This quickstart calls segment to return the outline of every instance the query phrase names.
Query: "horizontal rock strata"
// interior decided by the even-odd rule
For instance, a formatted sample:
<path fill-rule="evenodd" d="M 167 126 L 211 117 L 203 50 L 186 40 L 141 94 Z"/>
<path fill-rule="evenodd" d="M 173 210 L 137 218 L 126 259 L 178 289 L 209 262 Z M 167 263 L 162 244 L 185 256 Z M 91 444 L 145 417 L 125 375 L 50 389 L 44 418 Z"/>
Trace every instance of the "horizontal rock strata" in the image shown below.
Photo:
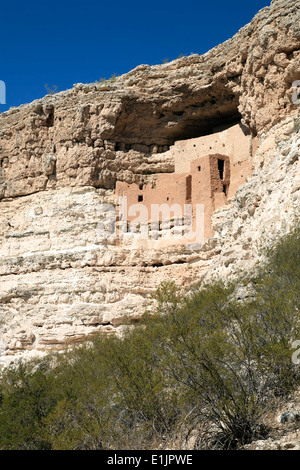
<path fill-rule="evenodd" d="M 298 0 L 275 0 L 232 38 L 203 55 L 194 54 L 157 66 L 141 65 L 123 76 L 92 84 L 77 84 L 71 89 L 10 110 L 0 115 L 0 337 L 4 352 L 0 358 L 4 364 L 18 357 L 30 357 L 75 343 L 96 332 L 122 332 L 128 316 L 133 324 L 149 304 L 151 294 L 163 280 L 174 279 L 177 284 L 187 289 L 199 281 L 217 276 L 229 277 L 253 267 L 261 258 L 260 245 L 264 237 L 271 241 L 280 232 L 287 230 L 299 205 L 299 106 L 295 101 L 295 82 L 300 79 L 300 14 Z M 136 240 L 130 232 L 124 239 L 102 234 L 109 229 L 113 209 L 118 207 L 117 183 L 155 186 L 159 175 L 172 175 L 180 167 L 184 173 L 193 156 L 197 139 L 201 138 L 206 152 L 228 156 L 235 169 L 242 168 L 233 181 L 223 205 L 212 215 L 213 234 L 200 249 L 189 247 L 183 242 L 166 240 L 163 236 L 155 240 Z M 210 148 L 210 136 L 238 126 L 249 136 L 247 151 L 216 138 L 216 147 Z"/>

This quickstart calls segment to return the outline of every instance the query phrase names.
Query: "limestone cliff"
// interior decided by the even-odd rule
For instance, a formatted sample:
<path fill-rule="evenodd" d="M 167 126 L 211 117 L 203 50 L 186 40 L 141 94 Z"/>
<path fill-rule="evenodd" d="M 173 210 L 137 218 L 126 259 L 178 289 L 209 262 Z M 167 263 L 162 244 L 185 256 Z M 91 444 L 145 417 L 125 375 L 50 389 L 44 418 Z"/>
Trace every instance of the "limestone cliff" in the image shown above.
<path fill-rule="evenodd" d="M 76 85 L 70 90 L 46 97 L 0 115 L 0 273 L 1 277 L 0 296 L 1 339 L 5 352 L 1 360 L 6 363 L 17 357 L 29 357 L 76 342 L 96 331 L 110 332 L 119 331 L 127 315 L 134 321 L 149 303 L 149 296 L 162 280 L 171 279 L 188 289 L 194 282 L 217 275 L 226 276 L 251 269 L 260 259 L 260 244 L 288 228 L 299 205 L 300 196 L 299 129 L 299 105 L 292 98 L 295 93 L 294 82 L 300 79 L 300 8 L 297 0 L 275 0 L 231 39 L 200 56 L 196 54 L 156 66 L 142 65 L 122 76 L 98 83 Z M 163 238 L 138 240 L 130 236 L 123 238 L 101 236 L 99 225 L 107 223 L 113 208 L 118 206 L 118 185 L 136 189 L 136 197 L 142 188 L 163 187 L 183 180 L 173 175 L 196 173 L 189 164 L 210 154 L 222 156 L 230 161 L 230 185 L 225 184 L 215 193 L 211 191 L 203 203 L 211 208 L 206 215 L 209 234 L 201 248 L 194 249 L 179 241 L 174 243 Z"/>

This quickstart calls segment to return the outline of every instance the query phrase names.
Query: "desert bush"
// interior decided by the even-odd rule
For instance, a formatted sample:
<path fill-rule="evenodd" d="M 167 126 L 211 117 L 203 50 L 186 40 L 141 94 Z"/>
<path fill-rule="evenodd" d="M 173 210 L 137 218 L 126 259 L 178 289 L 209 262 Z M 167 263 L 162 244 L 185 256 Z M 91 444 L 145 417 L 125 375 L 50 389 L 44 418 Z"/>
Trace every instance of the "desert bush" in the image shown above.
<path fill-rule="evenodd" d="M 164 358 L 164 365 L 178 385 L 177 390 L 186 409 L 194 410 L 189 416 L 194 427 L 196 422 L 207 430 L 213 429 L 213 434 L 207 431 L 205 440 L 202 435 L 202 446 L 212 446 L 224 448 L 233 448 L 251 441 L 254 437 L 263 437 L 266 431 L 259 420 L 275 395 L 287 393 L 295 383 L 295 370 L 291 360 L 290 342 L 293 329 L 296 328 L 292 311 L 285 311 L 285 315 L 269 315 L 267 324 L 262 314 L 257 316 L 258 307 L 255 302 L 244 305 L 228 300 L 228 289 L 218 285 L 204 289 L 187 300 L 185 305 L 179 309 L 174 308 L 172 314 L 163 318 L 164 324 L 162 351 Z M 274 334 L 274 330 L 280 331 L 288 328 L 288 335 Z"/>
<path fill-rule="evenodd" d="M 100 336 L 84 346 L 76 349 L 66 357 L 59 358 L 60 364 L 55 367 L 56 388 L 60 390 L 56 405 L 49 414 L 45 422 L 47 430 L 46 436 L 54 449 L 113 449 L 148 448 L 155 441 L 162 440 L 173 431 L 173 425 L 179 412 L 176 406 L 177 395 L 166 389 L 164 379 L 164 371 L 159 369 L 154 344 L 143 328 L 137 328 L 124 340 L 114 337 L 105 338 Z"/>
<path fill-rule="evenodd" d="M 291 361 L 291 342 L 300 337 L 299 313 L 300 271 L 300 231 L 298 227 L 288 235 L 267 250 L 268 261 L 252 282 L 252 300 L 245 302 L 238 301 L 233 294 L 238 284 L 225 285 L 219 282 L 205 287 L 179 302 L 177 297 L 175 285 L 167 284 L 158 290 L 158 317 L 155 322 L 160 324 L 160 334 L 165 340 L 161 342 L 166 368 L 180 386 L 178 390 L 183 394 L 185 405 L 189 402 L 194 411 L 190 414 L 193 424 L 198 420 L 202 427 L 214 429 L 215 445 L 224 448 L 231 448 L 245 443 L 256 437 L 263 437 L 266 431 L 260 419 L 274 398 L 286 394 L 299 383 L 299 373 Z M 208 439 L 205 445 L 212 445 L 213 439 Z"/>
<path fill-rule="evenodd" d="M 0 448 L 12 450 L 46 450 L 51 448 L 50 444 L 44 437 L 41 432 L 43 425 L 43 420 L 48 414 L 54 405 L 55 401 L 51 392 L 53 384 L 53 377 L 44 374 L 43 368 L 38 368 L 35 372 L 32 365 L 31 366 L 20 363 L 16 369 L 9 369 L 2 378 L 1 383 L 1 394 L 2 398 L 0 408 Z"/>

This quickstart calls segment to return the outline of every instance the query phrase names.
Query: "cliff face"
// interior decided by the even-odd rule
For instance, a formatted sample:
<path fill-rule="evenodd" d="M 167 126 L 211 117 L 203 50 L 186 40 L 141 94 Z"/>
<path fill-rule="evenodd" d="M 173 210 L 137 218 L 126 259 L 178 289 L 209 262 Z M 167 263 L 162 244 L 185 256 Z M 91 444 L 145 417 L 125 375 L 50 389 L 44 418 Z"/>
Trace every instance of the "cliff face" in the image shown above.
<path fill-rule="evenodd" d="M 112 332 L 121 330 L 126 315 L 134 321 L 149 303 L 149 295 L 164 279 L 171 279 L 188 289 L 193 283 L 216 275 L 231 276 L 240 270 L 249 270 L 260 258 L 259 248 L 263 235 L 271 239 L 290 225 L 299 204 L 299 105 L 295 104 L 293 83 L 300 78 L 300 13 L 298 0 L 277 0 L 259 12 L 250 24 L 241 29 L 235 36 L 202 56 L 192 55 L 158 66 L 142 65 L 121 77 L 89 85 L 77 84 L 72 89 L 11 110 L 0 115 L 0 235 L 1 279 L 0 296 L 1 336 L 5 351 L 3 363 L 20 356 L 28 357 L 75 342 L 96 331 Z M 140 188 L 155 188 L 160 181 L 177 181 L 174 175 L 191 171 L 190 163 L 205 155 L 221 153 L 230 163 L 231 184 L 219 194 L 210 193 L 208 202 L 215 212 L 206 214 L 210 232 L 201 249 L 189 247 L 184 242 L 165 239 L 162 232 L 157 239 L 137 239 L 130 234 L 122 239 L 112 236 L 103 237 L 103 227 L 107 229 L 119 204 L 117 186 L 137 187 L 136 197 Z M 234 132 L 238 128 L 241 138 Z"/>

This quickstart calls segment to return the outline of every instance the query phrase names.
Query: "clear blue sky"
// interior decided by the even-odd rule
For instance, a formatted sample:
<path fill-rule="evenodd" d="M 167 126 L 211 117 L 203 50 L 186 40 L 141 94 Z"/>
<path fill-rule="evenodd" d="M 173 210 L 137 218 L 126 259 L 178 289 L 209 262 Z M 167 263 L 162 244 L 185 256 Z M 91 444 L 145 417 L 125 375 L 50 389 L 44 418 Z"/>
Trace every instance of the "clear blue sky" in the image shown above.
<path fill-rule="evenodd" d="M 250 0 L 246 1 L 226 0 L 203 1 L 191 0 L 153 0 L 145 2 L 141 0 L 114 1 L 78 0 L 55 0 L 46 2 L 35 0 L 12 0 L 1 3 L 0 18 L 0 79 L 6 83 L 6 105 L 0 104 L 0 112 L 21 104 L 30 102 L 47 94 L 45 84 L 57 86 L 59 91 L 71 88 L 75 82 L 89 83 L 102 78 L 108 78 L 113 74 L 123 74 L 140 64 L 161 64 L 165 58 L 171 60 L 182 54 L 203 53 L 234 35 L 241 27 L 248 23 L 261 8 L 270 5 L 271 0 Z"/>

